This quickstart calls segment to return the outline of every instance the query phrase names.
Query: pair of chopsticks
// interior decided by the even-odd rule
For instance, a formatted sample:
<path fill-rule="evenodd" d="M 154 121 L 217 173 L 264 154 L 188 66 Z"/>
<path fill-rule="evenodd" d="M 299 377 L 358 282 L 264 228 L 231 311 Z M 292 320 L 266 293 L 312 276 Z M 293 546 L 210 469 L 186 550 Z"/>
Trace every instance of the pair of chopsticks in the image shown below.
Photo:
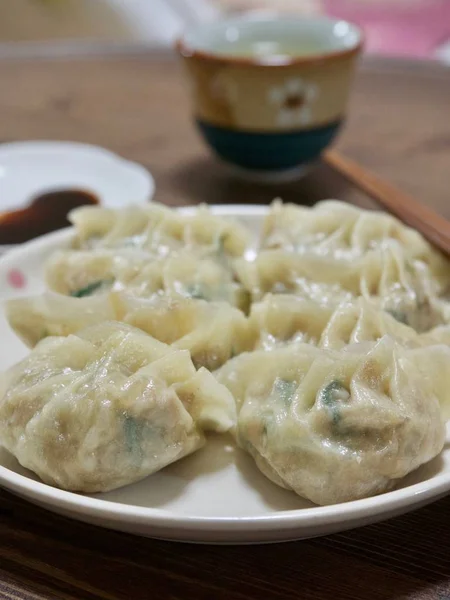
<path fill-rule="evenodd" d="M 446 254 L 450 256 L 450 223 L 443 217 L 407 194 L 350 159 L 334 151 L 328 151 L 323 157 L 326 164 L 391 213 L 396 216 L 403 222 L 420 232 L 428 241 Z"/>

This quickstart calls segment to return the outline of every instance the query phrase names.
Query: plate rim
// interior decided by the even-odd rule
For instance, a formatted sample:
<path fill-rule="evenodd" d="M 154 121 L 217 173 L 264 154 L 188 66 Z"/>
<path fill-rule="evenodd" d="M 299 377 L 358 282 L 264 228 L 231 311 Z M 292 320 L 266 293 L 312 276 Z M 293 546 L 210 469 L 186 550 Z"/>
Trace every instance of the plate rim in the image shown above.
<path fill-rule="evenodd" d="M 252 533 L 277 529 L 284 532 L 305 527 L 324 526 L 361 520 L 365 518 L 373 520 L 385 513 L 392 513 L 437 499 L 450 492 L 450 470 L 435 474 L 429 479 L 405 487 L 367 498 L 338 504 L 286 510 L 282 510 L 268 515 L 226 517 L 175 514 L 169 509 L 146 507 L 103 499 L 60 489 L 30 478 L 0 464 L 0 485 L 5 488 L 26 498 L 78 514 L 95 518 L 106 518 L 114 522 L 122 522 L 172 528 L 178 526 L 191 527 L 198 531 L 243 532 Z M 19 246 L 0 258 L 0 269 L 8 268 L 10 264 L 22 260 L 34 250 L 41 250 L 47 246 L 69 242 L 73 231 L 73 226 L 41 236 Z M 213 213 L 226 216 L 243 217 L 262 217 L 269 209 L 269 205 L 241 205 L 224 204 L 209 206 Z M 198 206 L 187 206 L 177 208 L 184 214 L 194 213 Z"/>

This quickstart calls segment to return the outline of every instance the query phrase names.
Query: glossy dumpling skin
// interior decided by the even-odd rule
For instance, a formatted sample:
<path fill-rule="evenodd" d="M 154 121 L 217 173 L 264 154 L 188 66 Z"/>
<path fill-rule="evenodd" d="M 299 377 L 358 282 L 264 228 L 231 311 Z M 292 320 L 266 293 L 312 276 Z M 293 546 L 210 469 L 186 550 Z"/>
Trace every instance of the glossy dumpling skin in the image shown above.
<path fill-rule="evenodd" d="M 286 253 L 303 256 L 303 268 L 293 267 L 293 275 L 298 277 L 297 286 L 291 281 L 279 281 L 276 285 L 290 289 L 297 287 L 296 293 L 300 293 L 317 300 L 321 292 L 325 300 L 337 293 L 338 302 L 344 300 L 344 292 L 371 298 L 382 308 L 390 311 L 401 321 L 422 332 L 449 321 L 450 313 L 447 299 L 450 286 L 450 261 L 434 248 L 417 232 L 406 226 L 397 219 L 382 212 L 366 211 L 345 203 L 331 200 L 318 203 L 313 208 L 309 208 L 275 202 L 264 222 L 261 243 L 263 249 L 283 249 Z M 315 264 L 318 270 L 317 279 L 319 290 L 308 284 L 309 274 Z M 337 279 L 328 279 L 327 270 L 334 267 Z M 345 278 L 350 274 L 350 282 Z M 352 271 L 356 279 L 351 276 Z"/>
<path fill-rule="evenodd" d="M 254 333 L 247 319 L 241 311 L 223 302 L 208 302 L 198 299 L 158 297 L 146 300 L 125 295 L 118 295 L 115 300 L 118 312 L 123 315 L 124 321 L 145 331 L 157 339 L 171 345 L 176 348 L 189 350 L 195 367 L 202 366 L 214 371 L 231 358 L 252 348 L 254 344 Z"/>
<path fill-rule="evenodd" d="M 145 253 L 127 249 L 117 251 L 106 249 L 98 250 L 66 250 L 55 252 L 46 263 L 46 282 L 50 290 L 62 294 L 79 298 L 103 294 L 113 289 L 123 289 L 128 287 L 143 295 L 152 295 L 163 288 L 162 267 L 162 262 L 149 256 Z"/>
<path fill-rule="evenodd" d="M 253 261 L 242 259 L 236 261 L 235 266 L 238 278 L 244 287 L 251 295 L 253 303 L 262 300 L 267 293 L 278 294 L 292 294 L 328 306 L 333 306 L 346 299 L 351 300 L 359 290 L 359 274 L 354 264 L 336 262 L 335 260 L 310 254 L 301 256 L 281 250 L 268 250 L 260 252 Z"/>
<path fill-rule="evenodd" d="M 324 306 L 333 307 L 361 296 L 373 303 L 377 307 L 389 312 L 398 320 L 409 325 L 419 332 L 427 331 L 439 325 L 450 323 L 450 304 L 446 299 L 448 273 L 432 274 L 428 266 L 419 261 L 408 261 L 399 245 L 389 245 L 351 261 L 314 253 L 299 254 L 280 250 L 269 250 L 261 252 L 255 260 L 251 262 L 242 259 L 235 263 L 239 279 L 255 301 L 261 300 L 266 293 L 288 293 L 313 301 Z"/>
<path fill-rule="evenodd" d="M 172 296 L 180 296 L 185 298 L 200 299 L 210 302 L 225 302 L 246 312 L 249 306 L 250 296 L 243 286 L 237 281 L 233 269 L 229 264 L 208 258 L 199 260 L 191 255 L 184 254 L 178 257 L 172 257 L 166 260 L 163 269 L 163 283 L 162 288 L 165 293 Z"/>
<path fill-rule="evenodd" d="M 65 251 L 56 253 L 47 263 L 46 276 L 49 288 L 57 293 L 78 297 L 83 297 L 101 294 L 110 291 L 124 290 L 133 295 L 147 298 L 160 293 L 188 298 L 196 298 L 213 302 L 222 301 L 247 311 L 249 302 L 249 294 L 236 279 L 230 265 L 222 263 L 212 258 L 200 258 L 185 251 L 179 256 L 171 256 L 164 258 L 154 258 L 143 252 L 134 250 L 101 250 Z"/>
<path fill-rule="evenodd" d="M 268 249 L 281 248 L 288 251 L 303 253 L 311 251 L 323 255 L 331 255 L 342 259 L 351 260 L 392 244 L 400 247 L 408 259 L 419 260 L 428 265 L 433 272 L 448 271 L 450 267 L 449 261 L 435 249 L 416 231 L 408 227 L 394 217 L 383 212 L 364 210 L 350 204 L 335 200 L 327 200 L 318 203 L 312 208 L 289 204 L 283 204 L 280 200 L 272 203 L 269 213 L 264 221 L 261 239 L 261 248 Z"/>
<path fill-rule="evenodd" d="M 333 313 L 333 307 L 323 305 L 308 299 L 289 294 L 267 294 L 262 301 L 252 304 L 249 318 L 249 322 L 254 334 L 255 342 L 254 349 L 260 349 L 271 350 L 277 347 L 287 344 L 303 342 L 318 345 L 325 329 Z"/>
<path fill-rule="evenodd" d="M 75 298 L 52 292 L 46 292 L 39 295 L 11 299 L 5 303 L 5 311 L 8 322 L 11 328 L 16 334 L 28 347 L 32 348 L 42 340 L 49 337 L 70 335 L 103 321 L 114 320 L 121 320 L 118 316 L 111 294 L 93 295 L 89 297 Z"/>
<path fill-rule="evenodd" d="M 255 347 L 270 350 L 278 346 L 301 342 L 306 342 L 320 347 L 339 350 L 349 345 L 367 342 L 376 342 L 387 334 L 405 347 L 418 347 L 450 341 L 450 327 L 444 327 L 433 330 L 428 334 L 419 334 L 412 328 L 398 321 L 390 314 L 375 307 L 372 303 L 361 297 L 342 303 L 335 308 L 324 306 L 305 299 L 288 294 L 284 295 L 267 294 L 262 302 L 253 304 L 249 320 L 256 337 Z"/>
<path fill-rule="evenodd" d="M 187 351 L 175 350 L 128 325 L 115 322 L 105 322 L 68 337 L 51 337 L 40 342 L 28 357 L 6 372 L 1 382 L 0 407 L 0 437 L 2 445 L 14 455 L 23 466 L 33 471 L 45 482 L 64 489 L 89 493 L 109 490 L 137 481 L 196 450 L 204 443 L 203 430 L 227 431 L 234 423 L 234 404 L 230 394 L 205 368 L 196 371 Z"/>
<path fill-rule="evenodd" d="M 237 280 L 234 272 L 233 261 L 244 254 L 252 242 L 250 232 L 242 225 L 232 219 L 224 219 L 211 214 L 206 207 L 201 207 L 191 215 L 185 215 L 155 203 L 145 207 L 131 207 L 121 210 L 114 210 L 97 207 L 83 207 L 72 212 L 70 218 L 76 228 L 72 249 L 55 253 L 48 262 L 46 270 L 46 280 L 50 289 L 63 294 L 81 297 L 113 291 L 126 290 L 134 295 L 149 297 L 159 292 L 213 301 L 223 301 L 248 311 L 249 294 Z"/>
<path fill-rule="evenodd" d="M 385 337 L 370 348 L 369 352 L 323 350 L 306 344 L 296 344 L 269 352 L 259 351 L 239 356 L 219 370 L 217 376 L 234 394 L 239 407 L 237 437 L 239 445 L 252 455 L 261 471 L 272 481 L 318 504 L 325 505 L 355 500 L 387 491 L 401 478 L 441 453 L 445 438 L 445 428 L 436 391 L 417 371 L 417 357 Z"/>
<path fill-rule="evenodd" d="M 80 298 L 73 298 L 50 292 L 37 296 L 10 300 L 6 305 L 6 314 L 10 325 L 15 332 L 28 346 L 33 347 L 42 339 L 49 336 L 73 334 L 84 328 L 109 319 L 123 322 L 138 328 L 160 341 L 179 349 L 189 350 L 194 364 L 197 368 L 202 366 L 212 370 L 217 369 L 232 357 L 252 348 L 254 343 L 254 332 L 247 319 L 241 311 L 223 302 L 208 302 L 204 300 L 160 295 L 156 295 L 149 299 L 140 298 L 121 292 L 113 292 L 103 295 Z"/>
<path fill-rule="evenodd" d="M 233 219 L 220 217 L 212 214 L 206 206 L 202 206 L 194 213 L 188 216 L 160 204 L 152 203 L 147 206 L 131 206 L 124 209 L 115 210 L 98 207 L 81 207 L 71 212 L 69 218 L 75 227 L 76 233 L 73 247 L 85 250 L 131 248 L 144 251 L 155 256 L 164 257 L 182 251 L 188 251 L 200 256 L 214 256 L 230 258 L 242 256 L 251 242 L 251 235 L 245 227 Z"/>

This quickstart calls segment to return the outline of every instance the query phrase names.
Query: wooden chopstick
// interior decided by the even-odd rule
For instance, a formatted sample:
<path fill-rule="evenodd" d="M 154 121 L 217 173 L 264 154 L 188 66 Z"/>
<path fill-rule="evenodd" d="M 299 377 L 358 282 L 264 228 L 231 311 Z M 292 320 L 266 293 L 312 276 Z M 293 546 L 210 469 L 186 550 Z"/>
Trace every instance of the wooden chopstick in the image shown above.
<path fill-rule="evenodd" d="M 450 222 L 412 197 L 355 162 L 335 151 L 327 151 L 324 157 L 326 164 L 391 213 L 398 217 L 401 221 L 417 230 L 430 242 L 446 254 L 450 254 Z"/>

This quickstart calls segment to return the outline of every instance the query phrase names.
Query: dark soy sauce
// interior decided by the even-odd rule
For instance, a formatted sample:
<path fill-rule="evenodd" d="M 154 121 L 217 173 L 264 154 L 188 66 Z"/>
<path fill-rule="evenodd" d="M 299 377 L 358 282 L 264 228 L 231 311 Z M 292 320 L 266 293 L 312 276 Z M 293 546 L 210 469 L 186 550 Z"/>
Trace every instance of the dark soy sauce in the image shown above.
<path fill-rule="evenodd" d="M 70 225 L 67 216 L 72 209 L 84 205 L 99 205 L 99 199 L 93 194 L 84 190 L 68 189 L 47 192 L 39 195 L 32 199 L 27 207 L 13 211 L 0 213 L 0 245 L 15 244 L 21 243 L 42 235 L 65 227 Z"/>

